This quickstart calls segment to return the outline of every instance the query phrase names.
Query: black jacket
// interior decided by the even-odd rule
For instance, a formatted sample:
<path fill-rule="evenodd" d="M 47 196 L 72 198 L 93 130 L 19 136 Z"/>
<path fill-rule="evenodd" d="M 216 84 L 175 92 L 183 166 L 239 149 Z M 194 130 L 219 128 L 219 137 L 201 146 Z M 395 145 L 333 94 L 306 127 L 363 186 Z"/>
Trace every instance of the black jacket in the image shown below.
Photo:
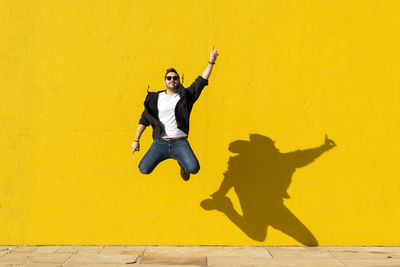
<path fill-rule="evenodd" d="M 175 110 L 175 115 L 178 128 L 188 135 L 189 131 L 189 123 L 190 115 L 193 105 L 196 101 L 200 95 L 204 87 L 208 85 L 208 81 L 200 76 L 198 76 L 194 82 L 187 88 L 185 88 L 180 84 L 177 91 L 180 97 L 180 99 L 176 105 Z M 165 135 L 165 130 L 160 121 L 158 115 L 158 110 L 157 106 L 158 102 L 158 97 L 160 93 L 166 91 L 164 90 L 156 92 L 149 92 L 144 102 L 144 110 L 138 124 L 141 124 L 147 126 L 151 125 L 153 129 L 153 139 L 159 139 Z"/>

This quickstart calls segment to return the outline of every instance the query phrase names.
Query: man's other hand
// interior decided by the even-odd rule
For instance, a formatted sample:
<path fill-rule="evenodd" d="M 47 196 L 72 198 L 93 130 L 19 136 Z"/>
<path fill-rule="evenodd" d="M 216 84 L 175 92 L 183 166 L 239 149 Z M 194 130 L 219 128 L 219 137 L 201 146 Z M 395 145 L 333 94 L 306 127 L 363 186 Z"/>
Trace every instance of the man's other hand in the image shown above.
<path fill-rule="evenodd" d="M 134 141 L 131 145 L 132 149 L 133 149 L 132 154 L 133 155 L 135 151 L 139 151 L 140 147 L 140 146 L 139 142 Z"/>

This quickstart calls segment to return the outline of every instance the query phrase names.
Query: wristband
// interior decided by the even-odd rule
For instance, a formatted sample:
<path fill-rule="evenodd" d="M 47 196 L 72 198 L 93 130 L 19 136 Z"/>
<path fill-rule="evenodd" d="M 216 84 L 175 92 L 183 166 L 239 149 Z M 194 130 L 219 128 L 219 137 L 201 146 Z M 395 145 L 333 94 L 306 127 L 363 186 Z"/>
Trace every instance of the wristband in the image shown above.
<path fill-rule="evenodd" d="M 209 61 L 209 65 L 210 64 L 214 65 L 216 63 L 214 62 Z"/>
<path fill-rule="evenodd" d="M 133 140 L 133 142 L 138 143 L 139 143 L 139 141 Z"/>

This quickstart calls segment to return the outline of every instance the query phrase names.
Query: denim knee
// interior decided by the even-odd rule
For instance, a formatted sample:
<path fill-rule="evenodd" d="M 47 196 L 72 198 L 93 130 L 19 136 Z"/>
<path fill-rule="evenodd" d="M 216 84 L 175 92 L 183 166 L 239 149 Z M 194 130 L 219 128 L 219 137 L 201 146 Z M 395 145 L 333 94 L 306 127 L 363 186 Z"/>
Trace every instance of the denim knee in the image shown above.
<path fill-rule="evenodd" d="M 148 169 L 144 168 L 140 163 L 138 167 L 139 169 L 139 171 L 143 174 L 149 174 L 153 171 L 151 170 L 147 168 Z"/>
<path fill-rule="evenodd" d="M 188 173 L 195 174 L 199 172 L 200 168 L 198 161 L 197 164 L 191 166 L 185 171 Z"/>

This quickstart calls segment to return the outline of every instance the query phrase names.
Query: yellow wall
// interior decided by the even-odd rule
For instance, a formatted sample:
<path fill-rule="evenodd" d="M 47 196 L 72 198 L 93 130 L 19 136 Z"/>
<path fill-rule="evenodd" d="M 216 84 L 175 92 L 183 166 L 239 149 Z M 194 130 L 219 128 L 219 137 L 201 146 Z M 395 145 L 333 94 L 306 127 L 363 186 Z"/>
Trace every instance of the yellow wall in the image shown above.
<path fill-rule="evenodd" d="M 284 245 L 303 245 L 292 237 L 300 232 L 282 222 L 281 227 L 294 232 L 288 235 L 270 226 L 263 242 L 250 237 L 220 211 L 203 209 L 199 204 L 217 189 L 226 175 L 233 175 L 242 182 L 249 179 L 257 192 L 263 189 L 271 195 L 279 177 L 292 178 L 284 204 L 312 234 L 320 245 L 399 245 L 400 229 L 400 190 L 398 154 L 400 150 L 399 117 L 400 5 L 398 1 L 347 0 L 305 1 L 81 1 L 11 1 L 3 0 L 0 6 L 0 244 L 61 244 Z M 201 170 L 186 183 L 179 177 L 179 165 L 173 160 L 164 161 L 151 175 L 140 175 L 137 165 L 151 143 L 151 129 L 146 130 L 141 141 L 142 150 L 132 157 L 130 145 L 135 134 L 148 83 L 153 91 L 163 89 L 164 70 L 172 66 L 185 76 L 186 87 L 205 69 L 213 44 L 220 54 L 207 87 L 192 111 L 190 141 L 201 165 Z M 251 133 L 275 139 L 275 146 L 283 153 L 317 147 L 322 144 L 326 133 L 339 145 L 290 175 L 280 176 L 284 163 L 273 169 L 268 162 L 268 156 L 254 146 L 254 153 L 242 155 L 238 165 L 227 173 L 229 158 L 236 155 L 229 150 L 229 145 L 238 140 L 247 145 Z M 262 219 L 266 211 L 277 209 L 275 204 L 263 202 L 252 207 Z M 236 210 L 241 211 L 238 195 L 232 189 L 228 194 Z M 253 230 L 253 221 L 246 224 Z"/>

